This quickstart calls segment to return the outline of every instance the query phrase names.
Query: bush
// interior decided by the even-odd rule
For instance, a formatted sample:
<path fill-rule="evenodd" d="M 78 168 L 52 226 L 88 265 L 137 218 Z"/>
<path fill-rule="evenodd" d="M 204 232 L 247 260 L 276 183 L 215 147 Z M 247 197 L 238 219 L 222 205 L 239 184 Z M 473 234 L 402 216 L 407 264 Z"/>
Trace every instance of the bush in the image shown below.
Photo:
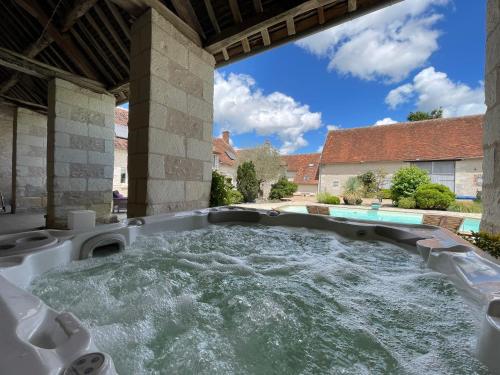
<path fill-rule="evenodd" d="M 345 182 L 344 187 L 343 200 L 345 204 L 352 205 L 358 205 L 362 203 L 362 183 L 358 177 L 351 177 Z"/>
<path fill-rule="evenodd" d="M 482 250 L 488 253 L 496 258 L 500 258 L 500 234 L 490 234 L 486 232 L 472 232 L 471 241 L 472 243 Z"/>
<path fill-rule="evenodd" d="M 412 209 L 416 207 L 416 202 L 414 198 L 412 197 L 403 197 L 399 199 L 397 207 L 405 209 Z"/>
<path fill-rule="evenodd" d="M 401 197 L 412 197 L 420 185 L 426 184 L 430 184 L 430 179 L 426 171 L 414 166 L 402 168 L 395 173 L 392 179 L 391 194 L 391 198 L 397 205 L 397 203 Z"/>
<path fill-rule="evenodd" d="M 280 177 L 276 183 L 271 185 L 271 191 L 270 189 L 269 199 L 281 199 L 286 197 L 290 197 L 298 190 L 298 185 L 294 183 L 289 181 L 286 177 Z"/>
<path fill-rule="evenodd" d="M 482 206 L 481 202 L 475 201 L 456 201 L 451 203 L 451 205 L 446 209 L 449 211 L 467 213 L 482 213 Z"/>
<path fill-rule="evenodd" d="M 368 171 L 358 176 L 357 177 L 362 184 L 363 195 L 366 197 L 374 197 L 377 191 L 377 178 L 374 172 L 372 171 Z"/>
<path fill-rule="evenodd" d="M 238 191 L 242 194 L 244 202 L 253 202 L 258 195 L 259 189 L 259 183 L 257 179 L 254 165 L 252 161 L 247 161 L 239 165 L 237 171 L 237 187 Z"/>
<path fill-rule="evenodd" d="M 377 198 L 382 199 L 390 199 L 392 198 L 391 191 L 390 189 L 381 189 L 377 194 Z"/>
<path fill-rule="evenodd" d="M 436 184 L 432 183 L 430 184 L 424 184 L 419 187 L 416 192 L 414 197 L 418 208 L 425 209 L 433 209 L 444 210 L 448 208 L 455 200 L 455 195 L 447 186 L 440 184 Z"/>
<path fill-rule="evenodd" d="M 228 203 L 226 203 L 230 205 L 233 204 L 237 204 L 243 202 L 243 196 L 239 191 L 235 189 L 231 189 L 228 193 Z"/>
<path fill-rule="evenodd" d="M 322 203 L 327 204 L 336 205 L 340 204 L 340 198 L 329 193 L 325 192 L 320 192 L 322 193 L 318 193 L 316 198 L 317 198 L 318 203 Z"/>
<path fill-rule="evenodd" d="M 210 197 L 210 207 L 222 206 L 241 202 L 241 200 L 237 201 L 236 202 L 233 198 L 236 193 L 240 196 L 242 195 L 234 189 L 229 179 L 216 171 L 212 171 L 212 179 Z"/>

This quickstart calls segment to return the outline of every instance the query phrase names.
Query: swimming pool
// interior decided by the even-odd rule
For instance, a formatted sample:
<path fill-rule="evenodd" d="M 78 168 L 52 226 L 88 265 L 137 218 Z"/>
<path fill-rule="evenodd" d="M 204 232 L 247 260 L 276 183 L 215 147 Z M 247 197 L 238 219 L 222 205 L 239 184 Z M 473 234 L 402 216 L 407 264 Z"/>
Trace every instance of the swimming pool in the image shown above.
<path fill-rule="evenodd" d="M 330 207 L 330 216 L 347 218 L 352 219 L 366 220 L 388 222 L 407 224 L 422 224 L 422 214 L 400 212 L 379 210 L 363 209 L 344 208 Z M 480 220 L 472 218 L 466 218 L 459 231 L 468 232 L 472 232 L 470 231 L 479 232 Z M 307 208 L 304 206 L 286 206 L 279 209 L 287 212 L 302 213 L 307 213 Z"/>

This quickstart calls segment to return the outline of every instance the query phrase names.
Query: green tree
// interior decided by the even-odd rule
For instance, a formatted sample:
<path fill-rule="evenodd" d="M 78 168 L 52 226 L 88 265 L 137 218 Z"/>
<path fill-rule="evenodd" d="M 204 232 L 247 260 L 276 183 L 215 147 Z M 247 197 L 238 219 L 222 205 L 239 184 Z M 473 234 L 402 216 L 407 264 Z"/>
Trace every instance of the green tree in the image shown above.
<path fill-rule="evenodd" d="M 392 179 L 391 194 L 392 200 L 397 203 L 401 197 L 413 197 L 415 193 L 419 186 L 430 183 L 430 178 L 427 173 L 428 172 L 415 166 L 400 168 L 394 175 Z"/>
<path fill-rule="evenodd" d="M 290 197 L 298 190 L 298 185 L 294 183 L 289 181 L 286 177 L 282 176 L 275 184 L 272 184 L 271 189 L 269 196 L 269 199 L 281 199 L 286 197 Z"/>
<path fill-rule="evenodd" d="M 259 182 L 256 176 L 255 167 L 252 161 L 246 161 L 239 165 L 237 171 L 237 188 L 239 192 L 243 195 L 243 200 L 246 202 L 251 202 L 255 200 L 258 194 L 259 188 Z"/>
<path fill-rule="evenodd" d="M 210 207 L 214 207 L 233 204 L 240 203 L 243 198 L 240 192 L 234 189 L 233 185 L 231 184 L 230 179 L 221 174 L 216 171 L 212 171 L 212 178 L 210 198 Z"/>
<path fill-rule="evenodd" d="M 444 117 L 443 116 L 443 112 L 442 108 L 438 108 L 431 111 L 432 112 L 428 112 L 420 111 L 412 112 L 408 115 L 407 120 L 411 122 L 427 120 L 435 119 Z"/>

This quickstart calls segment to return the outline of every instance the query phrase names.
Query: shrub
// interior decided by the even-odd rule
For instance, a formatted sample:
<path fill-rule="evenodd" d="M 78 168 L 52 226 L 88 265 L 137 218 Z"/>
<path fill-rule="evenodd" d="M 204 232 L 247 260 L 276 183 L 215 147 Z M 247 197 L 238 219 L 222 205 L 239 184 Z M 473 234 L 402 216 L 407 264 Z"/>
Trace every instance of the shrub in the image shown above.
<path fill-rule="evenodd" d="M 451 205 L 446 209 L 449 211 L 467 213 L 482 213 L 482 205 L 480 201 L 456 201 L 451 203 Z"/>
<path fill-rule="evenodd" d="M 391 194 L 391 190 L 389 189 L 381 189 L 377 194 L 377 198 L 382 199 L 391 199 L 392 195 Z"/>
<path fill-rule="evenodd" d="M 444 210 L 448 208 L 455 200 L 455 195 L 447 186 L 440 184 L 436 184 L 432 183 L 430 184 L 424 184 L 419 187 L 416 192 L 414 197 L 418 208 L 425 209 L 435 209 Z"/>
<path fill-rule="evenodd" d="M 210 207 L 221 206 L 240 202 L 231 202 L 230 196 L 235 191 L 233 187 L 228 178 L 221 174 L 216 171 L 212 171 L 212 179 L 210 197 Z"/>
<path fill-rule="evenodd" d="M 377 191 L 377 178 L 374 172 L 372 171 L 368 171 L 356 177 L 361 181 L 361 185 L 362 183 L 363 195 L 366 197 L 373 197 Z"/>
<path fill-rule="evenodd" d="M 254 165 L 252 161 L 247 161 L 239 165 L 237 171 L 237 187 L 238 191 L 242 194 L 244 202 L 250 202 L 255 201 L 259 191 L 259 183 L 257 179 Z"/>
<path fill-rule="evenodd" d="M 471 242 L 482 250 L 488 253 L 496 258 L 500 258 L 500 234 L 491 234 L 483 231 L 477 233 L 472 231 Z"/>
<path fill-rule="evenodd" d="M 231 189 L 228 193 L 228 203 L 226 204 L 237 204 L 243 202 L 243 196 L 239 191 L 235 189 Z"/>
<path fill-rule="evenodd" d="M 399 199 L 397 207 L 407 209 L 412 209 L 416 207 L 416 202 L 414 198 L 412 197 L 403 197 Z"/>
<path fill-rule="evenodd" d="M 298 190 L 298 185 L 294 183 L 289 181 L 286 177 L 280 177 L 276 183 L 271 185 L 271 191 L 270 189 L 269 199 L 281 199 L 286 197 L 290 197 Z"/>
<path fill-rule="evenodd" d="M 340 204 L 340 198 L 329 193 L 325 192 L 320 192 L 322 193 L 318 193 L 316 198 L 319 203 L 329 204 L 336 205 Z"/>
<path fill-rule="evenodd" d="M 345 204 L 352 205 L 358 205 L 362 203 L 362 184 L 358 177 L 351 177 L 345 182 L 344 187 L 343 200 Z"/>
<path fill-rule="evenodd" d="M 396 204 L 401 197 L 412 197 L 415 193 L 418 187 L 421 185 L 430 183 L 430 179 L 426 171 L 414 166 L 402 168 L 395 173 L 392 179 L 391 194 L 391 198 Z"/>

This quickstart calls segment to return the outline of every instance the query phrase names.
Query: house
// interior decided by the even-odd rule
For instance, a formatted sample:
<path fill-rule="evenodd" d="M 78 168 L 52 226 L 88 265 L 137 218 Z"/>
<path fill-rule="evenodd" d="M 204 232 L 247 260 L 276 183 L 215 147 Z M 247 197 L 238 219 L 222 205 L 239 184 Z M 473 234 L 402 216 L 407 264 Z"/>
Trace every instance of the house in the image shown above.
<path fill-rule="evenodd" d="M 113 180 L 113 191 L 117 190 L 125 196 L 128 196 L 128 173 L 127 169 L 128 151 L 128 110 L 116 106 L 115 111 L 114 132 L 115 130 L 114 149 L 114 157 Z"/>
<path fill-rule="evenodd" d="M 392 176 L 401 167 L 414 165 L 428 171 L 432 181 L 446 185 L 460 197 L 475 197 L 482 185 L 482 163 L 483 155 L 482 140 L 484 115 L 476 115 L 453 118 L 437 119 L 422 121 L 330 131 L 324 144 L 319 171 L 319 191 L 325 191 L 339 196 L 343 191 L 343 186 L 349 177 L 358 175 L 368 171 L 384 170 L 387 174 L 384 187 L 389 187 Z"/>
<path fill-rule="evenodd" d="M 290 182 L 291 181 L 298 185 L 297 193 L 302 194 L 316 194 L 318 190 L 319 166 L 321 157 L 321 153 L 313 153 L 311 154 L 305 154 L 287 155 L 283 156 L 283 159 L 286 164 L 286 176 Z"/>
<path fill-rule="evenodd" d="M 212 157 L 212 169 L 217 171 L 225 176 L 230 178 L 234 186 L 236 184 L 237 162 L 237 154 L 233 147 L 231 146 L 230 141 L 230 135 L 229 131 L 224 131 L 221 138 L 213 138 Z"/>

